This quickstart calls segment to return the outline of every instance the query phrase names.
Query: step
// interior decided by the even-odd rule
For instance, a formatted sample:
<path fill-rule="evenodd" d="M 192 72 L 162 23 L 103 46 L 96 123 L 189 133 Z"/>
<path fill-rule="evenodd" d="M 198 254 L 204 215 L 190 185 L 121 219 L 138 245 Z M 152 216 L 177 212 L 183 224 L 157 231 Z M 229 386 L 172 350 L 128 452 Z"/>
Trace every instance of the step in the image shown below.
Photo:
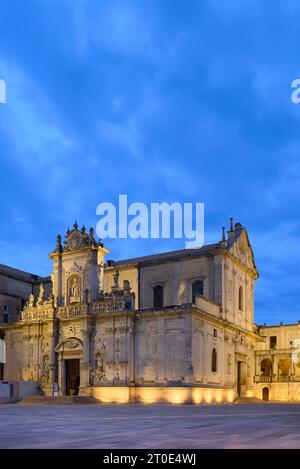
<path fill-rule="evenodd" d="M 52 396 L 47 396 L 35 395 L 26 397 L 19 402 L 19 404 L 34 404 L 57 405 L 68 405 L 79 404 L 83 405 L 88 404 L 99 404 L 98 400 L 90 396 L 60 396 L 56 397 Z"/>
<path fill-rule="evenodd" d="M 239 397 L 241 398 L 237 398 L 235 402 L 241 404 L 261 404 L 266 402 L 262 400 L 257 398 L 251 397 Z"/>

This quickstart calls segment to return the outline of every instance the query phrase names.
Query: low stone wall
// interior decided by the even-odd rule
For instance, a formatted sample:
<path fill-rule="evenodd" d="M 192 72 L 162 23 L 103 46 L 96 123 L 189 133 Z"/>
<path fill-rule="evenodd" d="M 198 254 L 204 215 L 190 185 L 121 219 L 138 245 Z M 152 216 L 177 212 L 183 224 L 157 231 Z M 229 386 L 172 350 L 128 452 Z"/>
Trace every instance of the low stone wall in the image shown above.
<path fill-rule="evenodd" d="M 28 396 L 38 395 L 41 394 L 39 383 L 35 381 L 21 381 L 17 384 L 19 384 L 19 398 L 22 399 Z"/>
<path fill-rule="evenodd" d="M 0 403 L 5 403 L 15 401 L 23 398 L 29 396 L 36 395 L 40 394 L 39 383 L 34 381 L 9 381 L 7 382 L 0 382 Z"/>
<path fill-rule="evenodd" d="M 234 401 L 236 397 L 236 393 L 233 389 L 228 389 L 205 387 L 125 387 L 90 387 L 90 395 L 97 399 L 103 403 L 117 403 L 121 404 L 134 403 L 153 404 L 158 403 L 181 404 L 200 404 L 223 403 L 230 403 Z"/>
<path fill-rule="evenodd" d="M 7 383 L 1 383 L 0 381 L 0 404 L 7 403 L 11 401 L 10 394 L 11 396 L 11 389 L 9 384 Z"/>

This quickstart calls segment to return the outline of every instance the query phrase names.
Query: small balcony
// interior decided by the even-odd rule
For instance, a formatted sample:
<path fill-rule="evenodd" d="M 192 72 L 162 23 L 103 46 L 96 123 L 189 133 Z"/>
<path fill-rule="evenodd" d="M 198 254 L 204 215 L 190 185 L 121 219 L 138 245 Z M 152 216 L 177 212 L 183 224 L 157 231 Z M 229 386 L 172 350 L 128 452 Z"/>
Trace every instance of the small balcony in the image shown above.
<path fill-rule="evenodd" d="M 282 375 L 262 376 L 257 376 L 257 374 L 254 378 L 254 382 L 257 383 L 261 383 L 280 382 L 300 382 L 300 376 L 292 375 Z"/>
<path fill-rule="evenodd" d="M 272 376 L 257 376 L 257 374 L 254 378 L 254 382 L 256 383 L 267 382 L 271 382 L 272 380 Z"/>

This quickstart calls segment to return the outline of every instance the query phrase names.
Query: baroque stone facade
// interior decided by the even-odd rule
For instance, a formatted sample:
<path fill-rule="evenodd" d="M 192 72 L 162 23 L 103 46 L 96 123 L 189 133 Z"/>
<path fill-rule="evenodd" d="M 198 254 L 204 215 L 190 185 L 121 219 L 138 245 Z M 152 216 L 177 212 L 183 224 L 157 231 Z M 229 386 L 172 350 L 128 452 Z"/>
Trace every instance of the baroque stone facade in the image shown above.
<path fill-rule="evenodd" d="M 6 380 L 37 381 L 45 394 L 93 395 L 103 402 L 127 402 L 131 401 L 154 402 L 160 401 L 177 402 L 193 402 L 232 401 L 237 395 L 262 397 L 263 389 L 259 380 L 262 374 L 260 357 L 269 355 L 261 330 L 254 323 L 254 281 L 259 277 L 246 229 L 239 222 L 233 226 L 232 222 L 227 237 L 224 230 L 221 241 L 198 249 L 184 250 L 107 263 L 103 260 L 108 251 L 94 236 L 94 230 L 79 229 L 76 221 L 72 230 L 67 231 L 64 243 L 58 234 L 55 250 L 48 256 L 53 260 L 52 289 L 46 292 L 44 284 L 40 283 L 38 292 L 31 292 L 19 320 L 2 328 L 7 347 Z"/>

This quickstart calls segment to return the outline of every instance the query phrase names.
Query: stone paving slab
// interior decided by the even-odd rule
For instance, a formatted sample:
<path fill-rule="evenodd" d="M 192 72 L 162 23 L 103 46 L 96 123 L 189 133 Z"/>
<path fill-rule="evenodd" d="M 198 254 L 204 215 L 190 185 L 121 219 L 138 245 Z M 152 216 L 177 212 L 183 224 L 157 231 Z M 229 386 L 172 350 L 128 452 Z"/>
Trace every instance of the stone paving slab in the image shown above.
<path fill-rule="evenodd" d="M 92 405 L 61 406 L 7 404 L 0 406 L 0 448 L 166 448 L 300 448 L 300 404 L 277 404 L 247 405 L 243 404 L 198 406 L 188 405 Z"/>

